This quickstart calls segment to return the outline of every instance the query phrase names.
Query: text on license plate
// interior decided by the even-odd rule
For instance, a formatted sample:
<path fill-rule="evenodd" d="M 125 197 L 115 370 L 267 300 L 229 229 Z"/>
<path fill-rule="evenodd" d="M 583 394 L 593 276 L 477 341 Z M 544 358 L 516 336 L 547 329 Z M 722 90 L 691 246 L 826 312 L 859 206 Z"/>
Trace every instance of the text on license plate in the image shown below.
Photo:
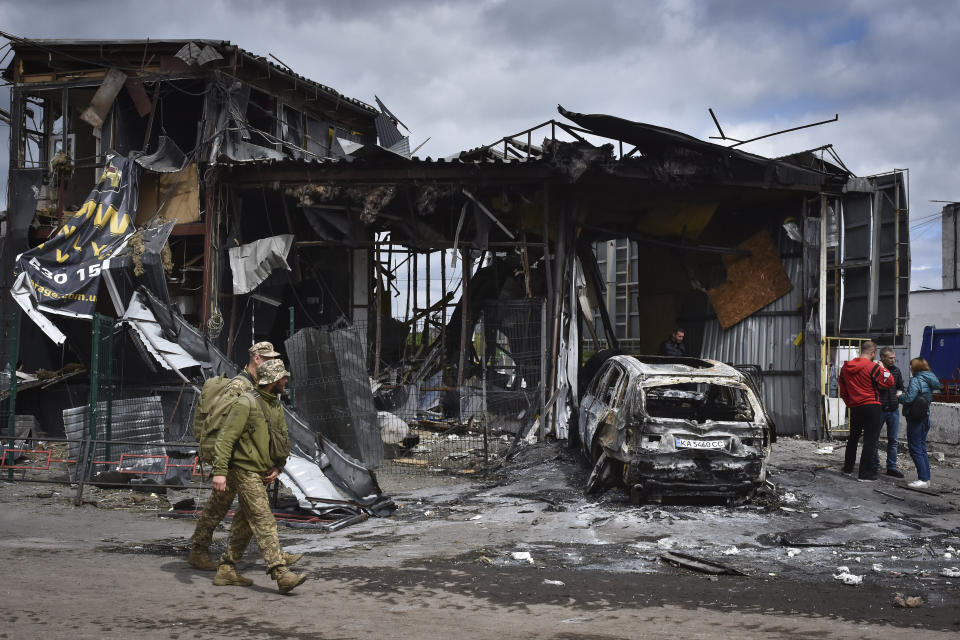
<path fill-rule="evenodd" d="M 726 446 L 726 440 L 703 440 L 680 438 L 675 438 L 675 445 L 677 448 L 698 449 L 724 449 Z"/>

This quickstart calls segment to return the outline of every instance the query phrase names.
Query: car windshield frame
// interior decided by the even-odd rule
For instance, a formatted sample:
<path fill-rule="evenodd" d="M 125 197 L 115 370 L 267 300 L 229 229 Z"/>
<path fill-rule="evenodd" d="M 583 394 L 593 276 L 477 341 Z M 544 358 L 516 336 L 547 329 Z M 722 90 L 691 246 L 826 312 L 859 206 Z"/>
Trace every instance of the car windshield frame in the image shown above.
<path fill-rule="evenodd" d="M 762 412 L 759 400 L 749 385 L 737 380 L 706 377 L 692 377 L 679 380 L 675 377 L 665 380 L 650 378 L 641 381 L 635 402 L 635 410 L 648 419 L 673 421 L 687 423 L 724 422 L 755 423 Z M 652 412 L 648 397 L 649 392 L 664 387 L 673 387 L 671 391 L 679 404 L 685 394 L 698 394 L 701 405 L 707 400 L 709 387 L 732 390 L 742 397 L 749 411 L 748 415 L 738 418 L 733 412 L 738 410 L 736 406 L 716 406 L 717 414 L 709 415 L 697 414 L 707 407 L 677 406 L 674 415 L 664 415 L 671 412 Z M 698 389 L 684 389 L 676 388 L 689 385 L 698 385 Z M 692 400 L 698 400 L 697 396 L 687 395 Z M 723 416 L 721 411 L 731 412 L 728 416 Z M 700 385 L 706 385 L 708 389 L 699 389 Z M 690 415 L 684 416 L 685 411 Z"/>

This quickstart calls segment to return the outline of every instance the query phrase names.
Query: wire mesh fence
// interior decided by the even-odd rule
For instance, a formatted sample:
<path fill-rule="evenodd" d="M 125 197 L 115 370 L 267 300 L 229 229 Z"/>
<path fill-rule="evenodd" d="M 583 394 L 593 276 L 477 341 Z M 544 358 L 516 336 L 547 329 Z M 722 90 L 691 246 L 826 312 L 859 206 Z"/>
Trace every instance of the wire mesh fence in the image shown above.
<path fill-rule="evenodd" d="M 381 322 L 380 328 L 368 327 L 367 360 L 380 375 L 374 383 L 374 400 L 384 453 L 379 475 L 447 473 L 469 475 L 482 473 L 500 462 L 521 438 L 532 434 L 543 405 L 543 302 L 539 299 L 505 301 L 483 307 L 464 335 L 426 317 L 406 323 L 393 319 Z"/>
<path fill-rule="evenodd" d="M 416 476 L 437 474 L 480 475 L 503 460 L 522 438 L 535 436 L 544 400 L 543 300 L 513 300 L 480 307 L 466 321 L 421 315 L 415 319 L 300 330 L 285 342 L 291 373 L 291 395 L 297 414 L 310 429 L 380 475 Z M 146 484 L 162 487 L 204 487 L 191 425 L 199 394 L 194 384 L 176 380 L 173 373 L 147 367 L 125 323 L 97 315 L 91 324 L 91 347 L 88 372 L 62 383 L 72 400 L 62 412 L 64 437 L 50 438 L 38 430 L 34 416 L 14 414 L 16 380 L 8 374 L 16 365 L 17 344 L 13 317 L 5 320 L 4 345 L 11 362 L 0 386 L 0 423 L 3 427 L 4 456 L 0 470 L 15 479 L 74 483 L 81 502 L 84 485 L 119 486 Z M 467 332 L 451 332 L 452 326 L 467 327 Z"/>
<path fill-rule="evenodd" d="M 190 384 L 170 385 L 150 381 L 150 374 L 128 380 L 122 375 L 125 360 L 135 355 L 126 341 L 126 328 L 112 318 L 96 315 L 92 318 L 89 368 L 85 375 L 64 383 L 73 402 L 62 411 L 64 437 L 51 437 L 41 429 L 36 417 L 16 408 L 17 377 L 11 376 L 20 348 L 15 330 L 19 315 L 5 320 L 5 357 L 10 363 L 0 380 L 0 409 L 5 430 L 14 429 L 16 437 L 4 439 L 0 471 L 6 471 L 6 479 L 35 482 L 70 483 L 76 487 L 76 502 L 82 502 L 84 485 L 115 486 L 200 487 L 205 483 L 196 463 L 196 445 L 189 427 L 197 394 Z M 22 384 L 22 389 L 46 384 L 44 380 L 33 377 Z"/>

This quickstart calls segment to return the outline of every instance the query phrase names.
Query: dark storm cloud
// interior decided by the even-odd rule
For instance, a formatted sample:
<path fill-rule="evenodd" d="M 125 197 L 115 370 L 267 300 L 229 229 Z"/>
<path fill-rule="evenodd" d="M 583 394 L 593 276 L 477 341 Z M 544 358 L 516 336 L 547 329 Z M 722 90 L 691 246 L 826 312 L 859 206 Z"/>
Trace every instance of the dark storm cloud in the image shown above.
<path fill-rule="evenodd" d="M 716 133 L 706 107 L 715 107 L 727 134 L 745 138 L 841 114 L 839 122 L 753 143 L 747 150 L 774 156 L 831 142 L 854 171 L 861 175 L 901 167 L 911 168 L 911 215 L 916 218 L 938 211 L 929 199 L 960 199 L 960 134 L 954 122 L 960 96 L 954 78 L 960 40 L 960 21 L 955 2 L 933 0 L 915 4 L 882 0 L 779 2 L 763 0 L 667 0 L 656 2 L 546 0 L 457 2 L 356 0 L 352 2 L 302 0 L 177 2 L 116 2 L 100 5 L 68 1 L 18 1 L 0 2 L 0 29 L 31 37 L 110 38 L 208 38 L 229 40 L 258 55 L 274 54 L 300 73 L 369 103 L 377 93 L 413 131 L 413 144 L 434 138 L 419 154 L 436 157 L 485 143 L 556 116 L 556 103 L 577 111 L 607 113 L 678 129 L 702 138 Z M 939 272 L 939 232 L 929 224 L 915 242 L 914 262 L 921 284 L 935 285 Z M 6 135 L 0 135 L 0 172 L 6 173 Z"/>

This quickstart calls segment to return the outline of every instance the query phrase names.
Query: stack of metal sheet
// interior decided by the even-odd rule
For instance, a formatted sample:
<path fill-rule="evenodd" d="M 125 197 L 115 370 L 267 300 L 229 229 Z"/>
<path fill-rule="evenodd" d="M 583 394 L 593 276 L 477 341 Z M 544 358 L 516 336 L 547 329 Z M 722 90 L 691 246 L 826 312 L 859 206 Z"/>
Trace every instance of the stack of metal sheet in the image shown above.
<path fill-rule="evenodd" d="M 160 396 L 152 396 L 111 401 L 109 441 L 107 443 L 107 402 L 98 402 L 97 409 L 96 443 L 88 468 L 90 477 L 108 471 L 115 471 L 153 476 L 160 482 L 164 480 L 166 468 L 166 451 L 162 443 L 164 439 L 164 419 Z M 82 449 L 81 440 L 89 437 L 89 405 L 63 410 L 65 432 L 68 439 L 68 457 L 72 460 L 80 460 Z M 70 466 L 70 480 L 77 481 L 77 464 Z"/>

